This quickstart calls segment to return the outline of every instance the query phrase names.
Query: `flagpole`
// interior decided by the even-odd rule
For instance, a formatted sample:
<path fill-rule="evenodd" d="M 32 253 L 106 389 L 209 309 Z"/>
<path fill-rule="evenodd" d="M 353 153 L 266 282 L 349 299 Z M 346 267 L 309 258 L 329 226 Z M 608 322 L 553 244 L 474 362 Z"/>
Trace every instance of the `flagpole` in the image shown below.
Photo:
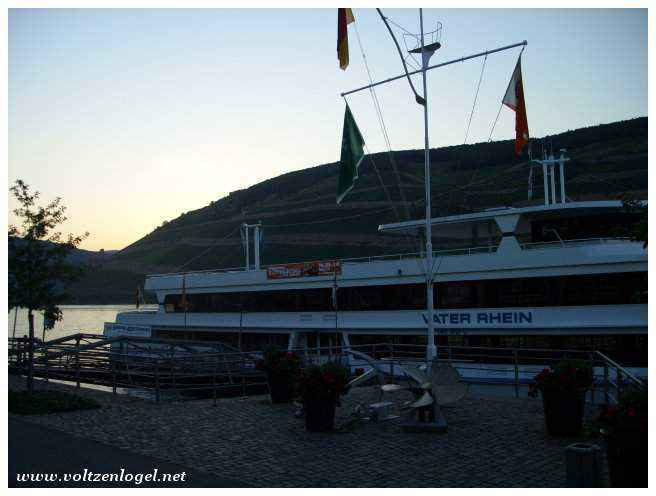
<path fill-rule="evenodd" d="M 425 176 L 426 231 L 426 279 L 427 301 L 427 335 L 426 358 L 429 361 L 436 357 L 437 351 L 434 340 L 433 301 L 434 288 L 433 287 L 433 251 L 432 247 L 431 202 L 430 166 L 429 145 L 428 116 L 428 101 L 426 76 L 428 61 L 428 57 L 424 50 L 424 38 L 423 9 L 419 8 L 420 19 L 421 41 L 422 71 L 422 78 L 424 102 L 424 124 L 425 146 L 424 154 Z"/>

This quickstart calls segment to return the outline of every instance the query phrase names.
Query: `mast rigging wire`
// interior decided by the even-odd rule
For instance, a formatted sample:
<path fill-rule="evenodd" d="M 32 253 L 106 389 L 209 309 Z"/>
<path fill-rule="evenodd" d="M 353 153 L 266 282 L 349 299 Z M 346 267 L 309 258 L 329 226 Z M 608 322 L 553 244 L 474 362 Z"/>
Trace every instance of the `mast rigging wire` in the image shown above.
<path fill-rule="evenodd" d="M 218 245 L 218 243 L 227 239 L 238 230 L 241 226 L 241 224 L 237 224 L 234 229 L 230 231 L 227 235 L 218 240 L 213 244 L 199 254 L 193 257 L 186 262 L 182 265 L 175 269 L 173 272 L 178 272 L 182 269 L 187 266 L 192 262 L 205 255 L 206 254 Z"/>
<path fill-rule="evenodd" d="M 393 153 L 383 114 L 382 107 L 374 87 L 369 88 L 379 124 L 387 150 L 387 155 L 394 174 L 397 186 L 404 211 L 407 220 L 410 220 L 410 214 L 407 199 L 403 189 L 400 175 Z M 393 206 L 398 223 L 402 221 L 381 174 L 368 148 L 365 143 L 365 148 L 367 155 L 384 190 L 389 203 Z M 356 24 L 355 26 L 356 35 L 366 71 L 370 84 L 373 84 L 373 77 L 370 69 L 368 63 L 364 47 Z M 407 233 L 403 233 L 404 240 L 411 246 L 415 246 L 416 240 Z M 342 95 L 346 103 L 347 101 L 346 96 Z"/>
<path fill-rule="evenodd" d="M 376 93 L 375 88 L 371 87 L 370 92 L 383 137 L 388 151 L 388 157 L 394 173 L 403 207 L 406 218 L 410 220 L 410 215 L 405 194 L 402 187 L 400 175 L 393 154 L 391 144 L 383 115 L 382 107 Z M 368 63 L 361 38 L 358 29 L 355 25 L 356 36 L 370 84 L 374 82 Z M 368 154 L 369 158 L 377 173 L 391 204 L 392 200 L 383 181 L 378 169 L 370 154 Z M 400 223 L 401 219 L 397 211 L 397 218 Z M 343 100 L 347 101 L 345 95 Z"/>
<path fill-rule="evenodd" d="M 467 127 L 465 138 L 463 144 L 466 144 L 469 134 L 471 124 L 477 102 L 478 97 L 480 88 L 484 73 L 487 57 L 487 53 L 484 58 L 476 90 L 474 100 L 471 111 L 469 117 Z"/>

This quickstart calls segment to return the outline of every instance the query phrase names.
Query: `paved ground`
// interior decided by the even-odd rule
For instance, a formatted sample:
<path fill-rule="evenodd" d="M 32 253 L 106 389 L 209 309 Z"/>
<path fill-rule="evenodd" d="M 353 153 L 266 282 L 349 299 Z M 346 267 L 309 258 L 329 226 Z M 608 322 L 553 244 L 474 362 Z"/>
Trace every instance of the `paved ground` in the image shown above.
<path fill-rule="evenodd" d="M 13 416 L 9 418 L 8 439 L 9 448 L 8 481 L 9 487 L 245 487 L 241 481 L 228 479 L 201 472 L 153 458 L 46 427 Z M 88 475 L 91 481 L 70 481 L 58 480 L 54 483 L 40 481 L 18 480 L 17 474 L 26 474 L 55 474 L 63 479 L 63 474 L 84 474 L 85 469 L 92 474 L 120 474 L 123 469 L 125 474 L 152 474 L 170 474 L 178 474 L 185 480 L 155 482 L 143 481 L 138 484 L 132 481 L 93 481 L 94 475 Z"/>
<path fill-rule="evenodd" d="M 102 403 L 103 409 L 28 417 L 21 419 L 143 455 L 224 478 L 243 481 L 253 486 L 274 487 L 555 487 L 564 486 L 566 477 L 564 447 L 580 439 L 557 439 L 546 436 L 540 400 L 525 398 L 466 398 L 454 407 L 444 410 L 449 426 L 448 434 L 404 433 L 396 423 L 373 424 L 361 423 L 334 433 L 307 433 L 302 420 L 294 418 L 289 405 L 272 405 L 263 397 L 220 399 L 215 407 L 211 400 L 164 403 L 157 403 L 82 388 L 80 394 L 93 397 Z M 355 404 L 376 400 L 372 389 L 357 388 L 339 410 L 340 422 L 344 422 Z M 10 387 L 21 387 L 22 379 L 10 377 Z M 51 383 L 50 388 L 66 389 L 70 387 Z"/>

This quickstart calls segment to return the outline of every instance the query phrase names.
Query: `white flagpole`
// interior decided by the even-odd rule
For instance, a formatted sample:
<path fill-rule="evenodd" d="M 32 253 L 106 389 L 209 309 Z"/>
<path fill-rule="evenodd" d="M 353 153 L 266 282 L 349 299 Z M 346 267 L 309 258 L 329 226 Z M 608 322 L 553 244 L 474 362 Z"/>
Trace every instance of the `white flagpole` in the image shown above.
<path fill-rule="evenodd" d="M 426 222 L 425 226 L 426 234 L 426 282 L 427 304 L 427 336 L 426 357 L 427 361 L 431 361 L 437 354 L 435 343 L 433 314 L 434 316 L 433 299 L 434 290 L 433 285 L 433 252 L 432 248 L 431 201 L 430 166 L 429 145 L 428 110 L 428 101 L 426 75 L 429 57 L 424 50 L 424 38 L 423 9 L 419 8 L 420 19 L 421 41 L 422 71 L 423 94 L 424 100 L 424 110 L 425 158 L 425 188 Z"/>

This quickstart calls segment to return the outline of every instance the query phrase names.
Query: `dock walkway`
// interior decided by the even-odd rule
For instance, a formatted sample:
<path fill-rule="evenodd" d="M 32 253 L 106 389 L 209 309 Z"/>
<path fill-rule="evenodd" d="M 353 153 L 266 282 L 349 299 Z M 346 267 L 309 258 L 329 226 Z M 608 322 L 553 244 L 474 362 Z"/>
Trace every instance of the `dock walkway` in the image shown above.
<path fill-rule="evenodd" d="M 528 398 L 466 398 L 455 406 L 444 410 L 449 426 L 448 434 L 406 433 L 393 423 L 373 424 L 361 423 L 348 430 L 330 433 L 305 433 L 303 420 L 293 418 L 290 405 L 270 405 L 266 397 L 232 398 L 219 399 L 214 407 L 212 400 L 160 403 L 87 388 L 78 389 L 60 383 L 37 381 L 38 387 L 65 390 L 92 397 L 102 404 L 102 409 L 37 416 L 25 416 L 21 419 L 170 463 L 211 474 L 218 478 L 241 480 L 247 485 L 258 487 L 563 487 L 566 480 L 564 447 L 581 439 L 557 439 L 546 436 L 541 401 Z M 349 394 L 347 402 L 376 400 L 375 392 L 368 388 L 358 388 Z M 10 388 L 24 388 L 23 378 L 9 376 Z M 345 405 L 337 411 L 343 417 L 346 409 Z"/>

